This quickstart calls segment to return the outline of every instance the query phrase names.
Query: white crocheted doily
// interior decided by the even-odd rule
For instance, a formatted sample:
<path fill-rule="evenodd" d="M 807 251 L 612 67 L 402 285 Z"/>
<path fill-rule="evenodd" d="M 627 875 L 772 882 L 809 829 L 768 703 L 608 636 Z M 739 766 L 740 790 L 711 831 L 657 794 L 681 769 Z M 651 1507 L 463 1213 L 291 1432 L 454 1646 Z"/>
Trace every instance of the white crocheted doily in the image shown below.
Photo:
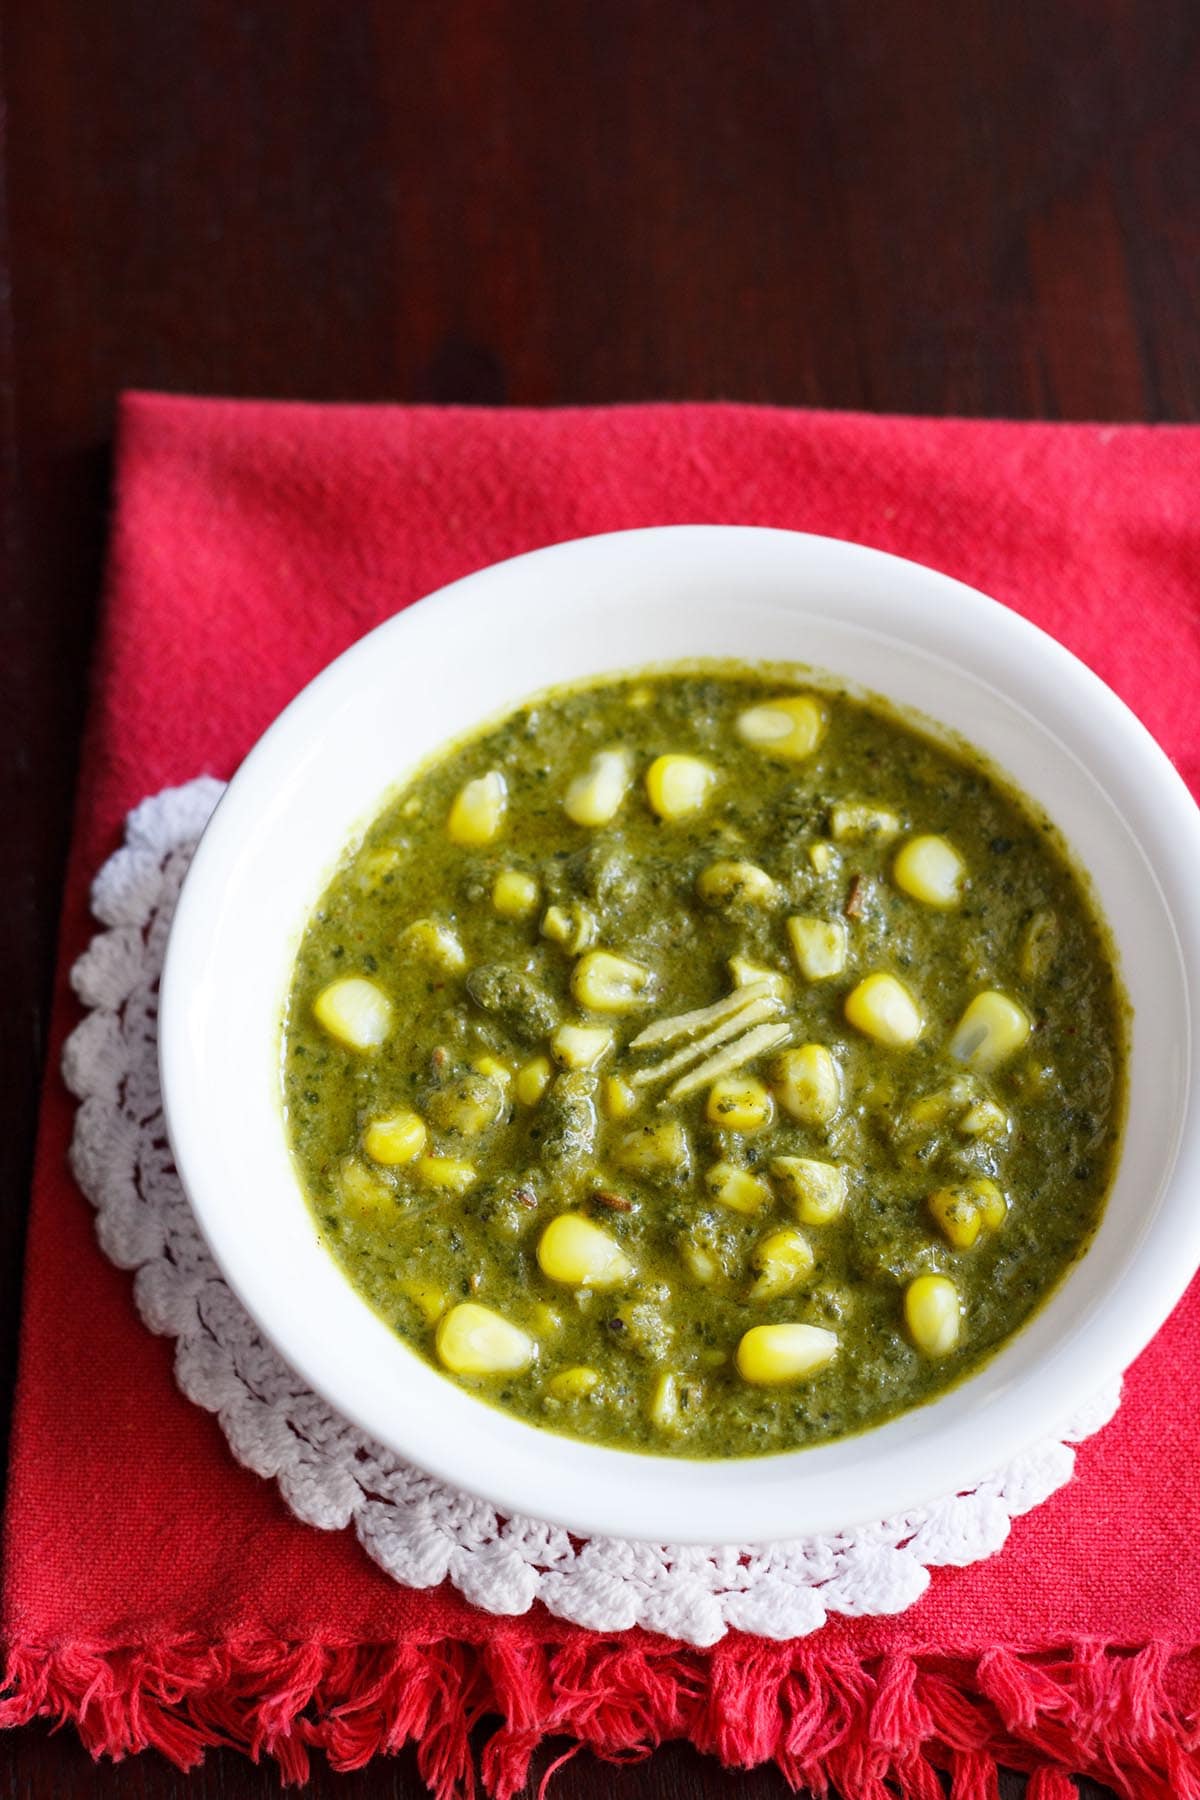
<path fill-rule="evenodd" d="M 560 1528 L 526 1518 L 507 1518 L 405 1463 L 340 1418 L 283 1364 L 223 1282 L 200 1236 L 166 1146 L 158 1084 L 156 1032 L 158 978 L 173 907 L 193 850 L 223 788 L 206 777 L 146 800 L 128 819 L 126 841 L 95 879 L 91 904 L 104 928 L 75 966 L 71 981 L 88 1014 L 65 1044 L 64 1075 L 79 1104 L 71 1152 L 74 1174 L 94 1207 L 100 1245 L 115 1265 L 135 1271 L 136 1304 L 149 1329 L 176 1339 L 176 1380 L 189 1399 L 216 1414 L 236 1459 L 259 1475 L 275 1479 L 286 1503 L 301 1520 L 329 1530 L 352 1525 L 365 1551 L 396 1581 L 421 1589 L 449 1579 L 472 1603 L 495 1613 L 520 1614 L 538 1598 L 558 1617 L 607 1633 L 639 1625 L 697 1645 L 711 1645 L 731 1627 L 777 1640 L 812 1633 L 830 1614 L 891 1614 L 907 1608 L 927 1589 L 931 1567 L 968 1565 L 1001 1549 L 1013 1518 L 1037 1506 L 1072 1476 L 1073 1445 L 1096 1431 L 1114 1413 L 1120 1388 L 1109 1390 L 1055 1440 L 1042 1443 L 972 1489 L 917 1511 L 841 1534 L 749 1547 L 650 1546 L 608 1539 L 577 1540 Z"/>

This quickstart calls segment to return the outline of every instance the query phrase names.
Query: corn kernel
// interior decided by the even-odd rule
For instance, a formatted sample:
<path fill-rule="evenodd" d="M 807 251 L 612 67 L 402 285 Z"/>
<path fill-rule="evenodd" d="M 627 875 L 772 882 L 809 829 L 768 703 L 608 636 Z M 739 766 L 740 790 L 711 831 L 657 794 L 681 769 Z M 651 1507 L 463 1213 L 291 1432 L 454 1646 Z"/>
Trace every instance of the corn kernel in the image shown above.
<path fill-rule="evenodd" d="M 616 1146 L 615 1159 L 620 1167 L 635 1173 L 684 1175 L 690 1165 L 690 1148 L 684 1127 L 676 1121 L 666 1121 L 659 1124 L 640 1127 L 626 1134 Z"/>
<path fill-rule="evenodd" d="M 479 1136 L 497 1122 L 504 1108 L 505 1099 L 503 1087 L 490 1078 L 473 1073 L 460 1077 L 437 1089 L 427 1100 L 427 1111 L 435 1129 L 463 1136 Z"/>
<path fill-rule="evenodd" d="M 778 1385 L 798 1380 L 824 1367 L 836 1355 L 838 1340 L 836 1333 L 823 1328 L 800 1323 L 753 1326 L 740 1339 L 736 1354 L 736 1366 L 743 1380 L 754 1385 Z"/>
<path fill-rule="evenodd" d="M 701 1285 L 708 1285 L 715 1281 L 722 1273 L 721 1265 L 713 1254 L 691 1240 L 685 1240 L 680 1247 L 680 1256 L 692 1277 Z"/>
<path fill-rule="evenodd" d="M 705 868 L 697 878 L 696 887 L 699 898 L 708 904 L 718 906 L 731 906 L 741 904 L 767 904 L 775 894 L 775 883 L 765 871 L 753 863 L 733 860 L 718 860 Z"/>
<path fill-rule="evenodd" d="M 531 1321 L 536 1331 L 545 1336 L 552 1336 L 562 1329 L 562 1316 L 552 1307 L 544 1301 L 535 1303 L 531 1310 Z"/>
<path fill-rule="evenodd" d="M 960 1333 L 962 1313 L 961 1300 L 956 1286 L 948 1277 L 934 1274 L 920 1275 L 907 1286 L 904 1298 L 904 1314 L 906 1326 L 916 1347 L 929 1356 L 944 1356 L 955 1347 Z"/>
<path fill-rule="evenodd" d="M 536 908 L 539 896 L 539 887 L 537 881 L 529 875 L 515 870 L 503 870 L 496 876 L 492 890 L 492 904 L 495 911 L 502 917 L 512 920 L 522 920 L 530 917 Z"/>
<path fill-rule="evenodd" d="M 998 1185 L 986 1176 L 970 1180 L 965 1184 L 972 1195 L 985 1228 L 993 1232 L 1003 1226 L 1008 1210 L 1008 1203 Z"/>
<path fill-rule="evenodd" d="M 738 715 L 736 730 L 743 741 L 770 754 L 794 760 L 801 760 L 811 755 L 823 738 L 826 727 L 825 709 L 817 699 L 808 695 L 784 697 L 755 705 Z"/>
<path fill-rule="evenodd" d="M 834 869 L 840 859 L 834 845 L 822 839 L 808 846 L 808 857 L 813 870 L 819 875 L 826 875 Z"/>
<path fill-rule="evenodd" d="M 936 835 L 921 835 L 907 841 L 896 856 L 893 866 L 893 877 L 896 885 L 918 901 L 938 909 L 949 909 L 959 904 L 966 870 L 962 857 L 946 838 Z"/>
<path fill-rule="evenodd" d="M 787 929 L 796 963 L 806 980 L 814 982 L 830 978 L 844 971 L 847 958 L 848 930 L 843 920 L 826 920 L 804 915 L 790 917 L 787 921 Z"/>
<path fill-rule="evenodd" d="M 613 1028 L 603 1026 L 595 1027 L 567 1024 L 558 1026 L 551 1040 L 551 1048 L 554 1058 L 561 1066 L 571 1069 L 589 1069 L 595 1067 L 611 1049 L 614 1039 Z"/>
<path fill-rule="evenodd" d="M 422 1156 L 417 1159 L 413 1166 L 414 1176 L 426 1187 L 460 1196 L 469 1190 L 478 1178 L 474 1165 L 464 1160 L 435 1156 Z"/>
<path fill-rule="evenodd" d="M 727 1161 L 719 1161 L 706 1171 L 705 1184 L 711 1196 L 721 1204 L 735 1211 L 748 1214 L 759 1211 L 771 1202 L 771 1192 L 766 1182 L 758 1176 Z"/>
<path fill-rule="evenodd" d="M 443 1290 L 433 1283 L 417 1278 L 402 1280 L 397 1284 L 400 1290 L 414 1305 L 426 1324 L 434 1325 L 446 1310 L 447 1298 Z"/>
<path fill-rule="evenodd" d="M 958 1120 L 957 1128 L 963 1135 L 993 1139 L 1005 1136 L 1009 1129 L 1009 1118 L 1001 1107 L 991 1100 L 982 1100 L 971 1105 Z"/>
<path fill-rule="evenodd" d="M 478 1073 L 486 1076 L 505 1088 L 512 1080 L 513 1074 L 509 1066 L 490 1054 L 485 1053 L 474 1059 L 471 1066 Z"/>
<path fill-rule="evenodd" d="M 606 1078 L 602 1090 L 602 1095 L 605 1112 L 610 1118 L 619 1119 L 631 1116 L 639 1109 L 639 1097 L 635 1089 L 619 1076 L 613 1075 Z"/>
<path fill-rule="evenodd" d="M 601 1289 L 613 1288 L 627 1282 L 633 1272 L 633 1266 L 617 1241 L 608 1233 L 580 1214 L 563 1213 L 547 1224 L 538 1243 L 537 1256 L 539 1265 L 548 1278 L 565 1285 Z"/>
<path fill-rule="evenodd" d="M 527 1334 L 491 1309 L 473 1302 L 463 1302 L 453 1307 L 442 1319 L 437 1328 L 435 1346 L 438 1359 L 451 1372 L 464 1375 L 484 1375 L 521 1372 L 531 1364 L 536 1354 L 536 1344 Z"/>
<path fill-rule="evenodd" d="M 478 847 L 492 843 L 501 831 L 507 804 L 507 784 L 501 771 L 493 770 L 466 783 L 456 796 L 447 819 L 446 830 L 451 841 L 459 846 Z"/>
<path fill-rule="evenodd" d="M 597 922 L 590 910 L 578 905 L 566 907 L 555 904 L 546 910 L 541 923 L 541 934 L 557 944 L 576 956 L 596 940 L 598 929 Z"/>
<path fill-rule="evenodd" d="M 652 1393 L 649 1409 L 650 1422 L 659 1430 L 671 1432 L 678 1431 L 683 1423 L 680 1401 L 680 1394 L 676 1376 L 668 1371 L 659 1376 Z"/>
<path fill-rule="evenodd" d="M 720 1129 L 736 1132 L 757 1132 L 772 1123 L 775 1108 L 772 1095 L 762 1082 L 753 1077 L 730 1076 L 715 1082 L 710 1089 L 706 1105 L 706 1116 L 709 1122 Z"/>
<path fill-rule="evenodd" d="M 1000 992 L 989 990 L 977 994 L 967 1006 L 949 1044 L 949 1055 L 973 1069 L 984 1071 L 991 1070 L 1021 1049 L 1030 1035 L 1032 1024 L 1029 1016 L 1017 1002 Z"/>
<path fill-rule="evenodd" d="M 547 1393 L 560 1400 L 570 1401 L 586 1398 L 600 1383 L 601 1377 L 595 1369 L 587 1366 L 580 1365 L 564 1369 L 555 1374 L 547 1383 Z"/>
<path fill-rule="evenodd" d="M 841 1215 L 845 1208 L 847 1197 L 846 1173 L 841 1165 L 810 1158 L 779 1157 L 772 1160 L 770 1167 L 772 1176 L 776 1179 L 795 1208 L 797 1216 L 802 1223 L 816 1225 L 828 1223 Z"/>
<path fill-rule="evenodd" d="M 751 1302 L 763 1302 L 789 1291 L 810 1276 L 815 1266 L 814 1253 L 808 1239 L 798 1230 L 787 1228 L 769 1234 L 755 1249 L 753 1261 L 759 1273 L 748 1295 Z"/>
<path fill-rule="evenodd" d="M 592 759 L 588 770 L 570 783 L 564 801 L 564 808 L 570 820 L 582 826 L 597 827 L 609 823 L 620 808 L 630 783 L 632 772 L 632 758 L 626 750 L 610 749 L 596 754 Z"/>
<path fill-rule="evenodd" d="M 594 1011 L 619 1013 L 634 1010 L 649 1003 L 654 994 L 654 977 L 651 971 L 633 960 L 602 950 L 590 952 L 582 957 L 572 972 L 571 991 L 578 1004 Z"/>
<path fill-rule="evenodd" d="M 955 1249 L 968 1249 L 975 1243 L 981 1228 L 980 1211 L 971 1194 L 961 1188 L 942 1188 L 931 1194 L 928 1200 L 928 1210 L 949 1244 Z"/>
<path fill-rule="evenodd" d="M 411 1111 L 401 1111 L 391 1117 L 370 1122 L 364 1136 L 364 1148 L 368 1156 L 378 1163 L 393 1165 L 403 1164 L 412 1160 L 424 1150 L 427 1139 L 426 1127 L 420 1116 Z"/>
<path fill-rule="evenodd" d="M 739 955 L 729 958 L 728 966 L 735 988 L 764 984 L 763 991 L 777 998 L 787 998 L 791 991 L 791 984 L 786 975 L 775 969 L 758 965 Z"/>
<path fill-rule="evenodd" d="M 460 941 L 454 931 L 448 926 L 428 918 L 415 920 L 402 932 L 398 941 L 402 949 L 440 966 L 451 972 L 459 972 L 466 967 L 467 959 Z"/>
<path fill-rule="evenodd" d="M 646 774 L 646 793 L 653 811 L 665 820 L 671 821 L 695 815 L 703 809 L 716 779 L 716 772 L 701 759 L 687 755 L 669 754 L 658 757 L 651 765 Z"/>
<path fill-rule="evenodd" d="M 810 1127 L 826 1127 L 836 1116 L 841 1106 L 841 1078 L 837 1064 L 828 1048 L 818 1044 L 807 1044 L 782 1053 L 772 1066 L 771 1075 L 774 1092 L 783 1110 L 798 1122 Z"/>
<path fill-rule="evenodd" d="M 838 803 L 831 809 L 830 826 L 832 837 L 839 842 L 859 842 L 872 839 L 885 841 L 898 834 L 901 828 L 901 821 L 892 811 L 872 803 Z"/>
<path fill-rule="evenodd" d="M 909 990 L 894 976 L 888 973 L 876 972 L 868 976 L 851 991 L 845 1002 L 845 1014 L 849 1022 L 864 1034 L 889 1047 L 906 1047 L 919 1040 L 925 1023 L 919 1007 Z"/>
<path fill-rule="evenodd" d="M 317 1021 L 329 1034 L 348 1047 L 364 1051 L 376 1049 L 388 1036 L 392 1023 L 392 1005 L 386 994 L 372 982 L 362 977 L 348 977 L 334 981 L 319 993 L 313 1005 L 313 1014 Z"/>
<path fill-rule="evenodd" d="M 376 1174 L 357 1159 L 349 1158 L 342 1164 L 338 1174 L 338 1186 L 342 1199 L 350 1211 L 361 1216 L 368 1216 L 395 1208 L 395 1195 L 391 1187 Z"/>
<path fill-rule="evenodd" d="M 514 1091 L 517 1102 L 526 1107 L 535 1106 L 542 1098 L 553 1076 L 553 1068 L 548 1058 L 540 1056 L 527 1062 L 518 1070 L 514 1080 Z"/>

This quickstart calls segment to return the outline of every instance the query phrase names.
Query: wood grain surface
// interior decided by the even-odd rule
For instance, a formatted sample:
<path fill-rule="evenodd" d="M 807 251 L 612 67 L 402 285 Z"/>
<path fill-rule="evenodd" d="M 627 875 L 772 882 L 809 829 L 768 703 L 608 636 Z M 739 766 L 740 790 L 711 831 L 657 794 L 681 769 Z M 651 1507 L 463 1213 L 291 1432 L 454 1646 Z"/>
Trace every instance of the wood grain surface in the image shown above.
<path fill-rule="evenodd" d="M 1200 8 L 1182 0 L 511 0 L 0 0 L 3 167 L 0 222 L 0 912 L 6 948 L 0 1054 L 0 1374 L 12 1379 L 24 1211 L 56 917 L 100 579 L 114 395 L 125 385 L 253 395 L 527 404 L 720 397 L 837 407 L 1055 418 L 1196 419 L 1200 399 Z M 0 1800 L 29 1796 L 245 1797 L 277 1791 L 275 1774 L 222 1754 L 186 1782 L 154 1757 L 95 1771 L 72 1738 L 31 1731 L 0 1740 Z M 561 1798 L 784 1794 L 773 1771 L 734 1776 L 678 1746 L 621 1773 L 580 1756 L 555 1779 Z M 419 1796 L 410 1756 L 353 1777 L 314 1776 L 315 1794 Z"/>

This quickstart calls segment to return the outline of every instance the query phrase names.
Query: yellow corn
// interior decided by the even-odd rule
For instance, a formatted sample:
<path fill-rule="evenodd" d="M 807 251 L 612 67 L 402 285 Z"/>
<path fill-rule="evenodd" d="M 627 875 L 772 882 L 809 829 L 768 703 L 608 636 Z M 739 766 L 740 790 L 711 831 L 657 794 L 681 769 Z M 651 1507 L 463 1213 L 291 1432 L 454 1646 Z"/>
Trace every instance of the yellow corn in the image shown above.
<path fill-rule="evenodd" d="M 562 1317 L 555 1309 L 545 1302 L 536 1302 L 531 1310 L 531 1321 L 537 1332 L 544 1336 L 552 1336 L 562 1329 Z"/>
<path fill-rule="evenodd" d="M 461 1078 L 434 1092 L 427 1101 L 427 1110 L 436 1129 L 464 1136 L 478 1136 L 495 1124 L 504 1108 L 504 1091 L 500 1084 L 488 1077 L 473 1074 Z"/>
<path fill-rule="evenodd" d="M 417 1159 L 413 1166 L 414 1175 L 426 1187 L 460 1196 L 469 1190 L 478 1178 L 474 1165 L 464 1160 L 437 1156 L 422 1156 Z"/>
<path fill-rule="evenodd" d="M 364 1051 L 376 1049 L 388 1036 L 392 1023 L 392 1005 L 386 994 L 374 983 L 362 977 L 346 977 L 329 984 L 318 995 L 313 1005 L 314 1018 L 331 1036 L 350 1048 Z"/>
<path fill-rule="evenodd" d="M 839 1341 L 835 1332 L 801 1323 L 753 1326 L 741 1337 L 736 1354 L 736 1366 L 743 1380 L 754 1385 L 780 1385 L 800 1379 L 824 1367 L 836 1353 Z"/>
<path fill-rule="evenodd" d="M 466 967 L 467 960 L 462 945 L 455 932 L 448 926 L 428 918 L 415 920 L 402 932 L 398 941 L 401 948 L 410 953 L 432 962 L 452 972 L 458 972 Z"/>
<path fill-rule="evenodd" d="M 715 1281 L 722 1272 L 720 1263 L 713 1254 L 690 1240 L 684 1240 L 680 1247 L 681 1258 L 693 1278 L 702 1285 L 707 1285 Z"/>
<path fill-rule="evenodd" d="M 585 1398 L 600 1384 L 600 1375 L 594 1368 L 580 1365 L 561 1370 L 547 1382 L 547 1392 L 558 1400 L 570 1401 Z"/>
<path fill-rule="evenodd" d="M 979 1209 L 972 1195 L 962 1188 L 942 1188 L 929 1195 L 928 1204 L 929 1212 L 951 1246 L 957 1249 L 969 1249 L 978 1237 L 982 1223 Z"/>
<path fill-rule="evenodd" d="M 536 1345 L 527 1334 L 491 1309 L 473 1302 L 465 1302 L 454 1306 L 442 1319 L 436 1331 L 435 1346 L 438 1359 L 451 1372 L 464 1375 L 485 1375 L 522 1372 L 535 1359 Z"/>
<path fill-rule="evenodd" d="M 787 929 L 796 963 L 806 980 L 814 982 L 831 978 L 844 970 L 847 958 L 848 932 L 845 922 L 800 915 L 787 919 Z"/>
<path fill-rule="evenodd" d="M 619 1076 L 613 1075 L 605 1079 L 602 1089 L 602 1095 L 605 1112 L 610 1118 L 619 1119 L 631 1116 L 638 1110 L 639 1098 L 635 1089 Z"/>
<path fill-rule="evenodd" d="M 896 856 L 893 866 L 893 878 L 897 886 L 922 903 L 941 909 L 949 909 L 959 904 L 966 867 L 960 854 L 946 838 L 936 835 L 921 835 L 907 841 Z"/>
<path fill-rule="evenodd" d="M 619 810 L 629 785 L 632 772 L 632 759 L 628 751 L 616 749 L 598 752 L 592 759 L 587 771 L 570 783 L 564 801 L 564 808 L 572 822 L 589 827 L 597 827 L 609 823 Z"/>
<path fill-rule="evenodd" d="M 647 1125 L 627 1133 L 616 1146 L 615 1159 L 622 1168 L 634 1173 L 683 1174 L 690 1164 L 690 1149 L 687 1136 L 682 1125 L 675 1121 L 667 1121 L 656 1125 Z"/>
<path fill-rule="evenodd" d="M 996 1183 L 987 1177 L 980 1177 L 970 1180 L 965 1184 L 972 1195 L 985 1228 L 992 1231 L 999 1229 L 1007 1216 L 1008 1204 L 1002 1192 Z"/>
<path fill-rule="evenodd" d="M 628 1281 L 633 1272 L 633 1266 L 617 1241 L 608 1233 L 580 1214 L 564 1213 L 552 1220 L 544 1230 L 537 1246 L 538 1264 L 549 1279 L 565 1285 L 598 1289 L 614 1288 Z"/>
<path fill-rule="evenodd" d="M 888 840 L 901 830 L 901 821 L 893 812 L 874 803 L 838 803 L 831 809 L 830 826 L 832 837 L 839 842 L 858 842 L 871 839 Z"/>
<path fill-rule="evenodd" d="M 828 1048 L 818 1044 L 807 1044 L 782 1053 L 772 1066 L 771 1075 L 774 1092 L 783 1110 L 800 1123 L 810 1127 L 827 1126 L 836 1116 L 841 1106 L 841 1079 L 837 1064 Z"/>
<path fill-rule="evenodd" d="M 826 727 L 825 708 L 812 695 L 785 696 L 755 705 L 739 714 L 736 729 L 743 741 L 770 754 L 794 760 L 801 760 L 811 755 L 823 738 Z"/>
<path fill-rule="evenodd" d="M 653 999 L 654 979 L 651 971 L 633 960 L 602 950 L 590 952 L 581 958 L 572 972 L 571 991 L 578 1004 L 594 1011 L 620 1013 L 634 1010 L 649 1003 Z"/>
<path fill-rule="evenodd" d="M 443 1290 L 432 1283 L 416 1278 L 400 1280 L 397 1285 L 402 1293 L 411 1300 L 426 1324 L 434 1324 L 446 1310 L 447 1298 Z"/>
<path fill-rule="evenodd" d="M 541 934 L 573 954 L 578 954 L 595 941 L 598 929 L 595 917 L 588 909 L 578 905 L 565 907 L 555 904 L 546 910 L 541 923 Z"/>
<path fill-rule="evenodd" d="M 517 1100 L 522 1106 L 531 1107 L 537 1104 L 543 1096 L 553 1076 L 552 1066 L 548 1058 L 540 1056 L 527 1062 L 517 1071 L 514 1081 L 514 1092 Z"/>
<path fill-rule="evenodd" d="M 513 1073 L 510 1067 L 491 1054 L 485 1053 L 474 1059 L 471 1066 L 476 1072 L 485 1076 L 505 1087 L 512 1081 Z"/>
<path fill-rule="evenodd" d="M 916 1347 L 929 1356 L 944 1356 L 955 1347 L 960 1333 L 962 1313 L 961 1300 L 955 1284 L 947 1276 L 927 1274 L 918 1277 L 907 1286 L 904 1298 L 904 1314 L 906 1326 Z"/>
<path fill-rule="evenodd" d="M 786 975 L 777 970 L 755 964 L 739 954 L 729 958 L 728 965 L 735 989 L 748 986 L 761 987 L 763 992 L 777 998 L 785 998 L 790 994 L 791 984 Z"/>
<path fill-rule="evenodd" d="M 797 1216 L 802 1223 L 813 1225 L 829 1223 L 843 1212 L 847 1197 L 846 1175 L 843 1166 L 815 1159 L 796 1157 L 779 1157 L 772 1160 L 770 1170 L 795 1208 Z"/>
<path fill-rule="evenodd" d="M 706 1171 L 705 1184 L 711 1196 L 721 1204 L 735 1211 L 748 1214 L 758 1211 L 770 1203 L 771 1193 L 767 1183 L 760 1177 L 727 1161 L 719 1161 Z"/>
<path fill-rule="evenodd" d="M 396 1165 L 407 1163 L 420 1155 L 426 1146 L 427 1132 L 423 1120 L 413 1111 L 401 1111 L 391 1117 L 370 1122 L 364 1136 L 364 1148 L 368 1156 L 378 1163 Z"/>
<path fill-rule="evenodd" d="M 957 1129 L 965 1135 L 989 1139 L 1005 1136 L 1009 1127 L 1008 1117 L 1001 1107 L 991 1100 L 982 1100 L 971 1105 L 958 1121 Z"/>
<path fill-rule="evenodd" d="M 771 1093 L 762 1082 L 753 1077 L 730 1076 L 714 1083 L 709 1092 L 706 1107 L 706 1115 L 710 1123 L 721 1129 L 745 1133 L 758 1131 L 771 1124 L 774 1116 L 774 1103 Z"/>
<path fill-rule="evenodd" d="M 811 866 L 818 875 L 825 875 L 835 868 L 839 859 L 837 851 L 831 843 L 821 840 L 808 846 L 808 855 Z"/>
<path fill-rule="evenodd" d="M 949 1054 L 972 1069 L 986 1071 L 994 1068 L 1021 1049 L 1030 1035 L 1032 1024 L 1029 1016 L 1017 1002 L 1000 992 L 989 990 L 976 995 L 967 1006 L 949 1044 Z"/>
<path fill-rule="evenodd" d="M 716 779 L 716 772 L 701 759 L 689 755 L 669 754 L 658 757 L 650 766 L 645 777 L 647 796 L 653 811 L 665 820 L 672 821 L 694 815 L 703 809 Z"/>
<path fill-rule="evenodd" d="M 529 875 L 515 870 L 503 870 L 496 876 L 492 890 L 492 906 L 501 917 L 514 920 L 522 920 L 530 917 L 536 908 L 539 896 L 539 887 L 537 881 Z"/>
<path fill-rule="evenodd" d="M 364 1216 L 395 1209 L 395 1193 L 380 1177 L 358 1160 L 351 1158 L 342 1163 L 338 1177 L 338 1184 L 342 1199 L 352 1212 Z"/>
<path fill-rule="evenodd" d="M 697 878 L 696 887 L 699 898 L 708 904 L 717 906 L 736 905 L 740 903 L 767 904 L 775 894 L 775 883 L 765 871 L 753 863 L 733 860 L 718 860 L 705 868 Z"/>
<path fill-rule="evenodd" d="M 563 1067 L 573 1069 L 589 1069 L 595 1067 L 612 1047 L 614 1036 L 612 1028 L 604 1026 L 589 1027 L 580 1025 L 565 1024 L 558 1027 L 551 1040 L 551 1050 L 556 1061 Z"/>
<path fill-rule="evenodd" d="M 649 1415 L 651 1423 L 661 1431 L 678 1431 L 682 1423 L 678 1385 L 675 1375 L 670 1372 L 665 1372 L 658 1377 L 650 1400 Z"/>
<path fill-rule="evenodd" d="M 889 1047 L 907 1047 L 918 1040 L 923 1030 L 924 1022 L 919 1006 L 909 990 L 892 974 L 877 972 L 868 976 L 851 991 L 845 1002 L 845 1013 L 849 1022 L 864 1034 Z"/>
<path fill-rule="evenodd" d="M 466 783 L 456 796 L 447 819 L 446 829 L 451 842 L 468 847 L 480 847 L 493 842 L 501 830 L 507 805 L 507 784 L 501 771 L 493 770 Z"/>
<path fill-rule="evenodd" d="M 811 1274 L 815 1265 L 814 1253 L 808 1239 L 798 1230 L 787 1228 L 770 1233 L 757 1247 L 753 1259 L 759 1274 L 750 1291 L 749 1298 L 752 1302 L 763 1302 L 791 1290 Z"/>

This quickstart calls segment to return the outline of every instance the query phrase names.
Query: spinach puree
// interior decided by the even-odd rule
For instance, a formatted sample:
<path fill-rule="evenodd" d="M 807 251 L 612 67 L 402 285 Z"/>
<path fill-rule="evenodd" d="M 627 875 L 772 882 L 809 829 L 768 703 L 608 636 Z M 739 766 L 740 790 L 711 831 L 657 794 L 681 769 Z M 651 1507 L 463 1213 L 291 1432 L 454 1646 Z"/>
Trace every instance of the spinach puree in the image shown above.
<path fill-rule="evenodd" d="M 347 853 L 306 928 L 283 1030 L 283 1084 L 290 1144 L 323 1240 L 355 1288 L 414 1349 L 482 1396 L 541 1426 L 622 1447 L 703 1458 L 779 1452 L 863 1429 L 929 1398 L 978 1366 L 1026 1320 L 1088 1245 L 1110 1184 L 1123 1106 L 1124 1008 L 1106 936 L 1053 828 L 966 746 L 937 743 L 878 703 L 726 665 L 692 672 L 658 672 L 542 696 L 423 767 Z"/>

